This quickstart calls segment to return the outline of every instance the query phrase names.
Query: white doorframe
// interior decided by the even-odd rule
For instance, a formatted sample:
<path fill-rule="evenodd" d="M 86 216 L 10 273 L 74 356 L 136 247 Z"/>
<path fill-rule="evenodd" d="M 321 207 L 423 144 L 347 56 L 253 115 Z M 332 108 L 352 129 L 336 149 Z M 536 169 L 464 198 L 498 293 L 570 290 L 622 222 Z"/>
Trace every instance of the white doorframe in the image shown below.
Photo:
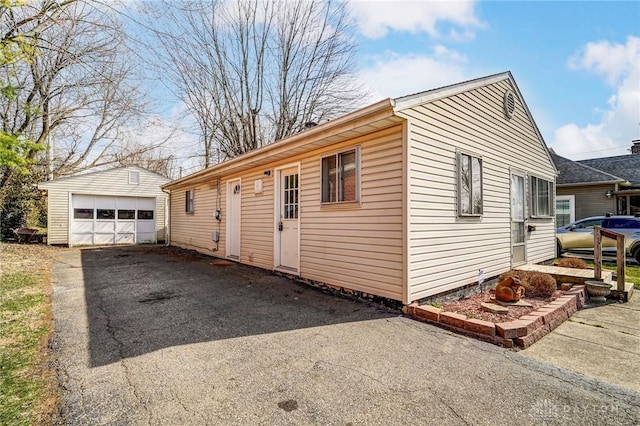
<path fill-rule="evenodd" d="M 279 228 L 282 205 L 282 191 L 281 176 L 283 170 L 295 168 L 298 174 L 298 200 L 301 200 L 301 187 L 300 162 L 277 167 L 274 171 L 274 220 L 273 224 L 274 230 L 274 269 L 289 273 L 293 272 L 300 273 L 300 223 L 302 214 L 301 203 L 298 201 L 298 219 L 297 242 L 297 254 L 298 252 L 297 263 L 293 271 L 289 268 L 284 268 L 281 264 L 281 232 Z"/>
<path fill-rule="evenodd" d="M 511 254 L 511 266 L 513 267 L 527 263 L 526 230 L 525 232 L 527 217 L 527 202 L 528 198 L 527 193 L 527 174 L 522 172 L 512 170 L 510 173 L 510 228 Z M 514 178 L 516 178 L 516 184 L 520 178 L 522 187 L 521 194 L 514 192 Z M 515 241 L 520 239 L 523 241 Z"/>
<path fill-rule="evenodd" d="M 242 194 L 242 182 L 240 178 L 227 181 L 226 211 L 226 248 L 225 252 L 227 257 L 239 260 L 241 252 L 241 216 Z M 237 205 L 234 207 L 232 200 L 235 195 L 239 197 Z M 237 219 L 237 228 L 234 232 L 233 228 Z"/>

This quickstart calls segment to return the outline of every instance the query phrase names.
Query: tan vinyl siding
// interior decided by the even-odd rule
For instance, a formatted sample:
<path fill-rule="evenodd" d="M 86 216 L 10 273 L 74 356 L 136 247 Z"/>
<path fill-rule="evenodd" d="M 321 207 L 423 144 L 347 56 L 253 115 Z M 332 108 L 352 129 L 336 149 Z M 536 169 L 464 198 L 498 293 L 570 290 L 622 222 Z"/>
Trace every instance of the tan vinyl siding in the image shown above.
<path fill-rule="evenodd" d="M 323 151 L 302 161 L 301 199 L 301 275 L 306 278 L 326 283 L 395 299 L 401 300 L 403 288 L 402 231 L 402 126 L 395 126 Z M 321 156 L 348 149 L 360 145 L 361 167 L 361 203 L 321 204 Z"/>
<path fill-rule="evenodd" d="M 595 185 L 567 187 L 558 187 L 556 191 L 557 196 L 568 195 L 575 195 L 575 220 L 593 216 L 603 215 L 607 213 L 616 213 L 616 197 L 607 198 L 605 194 L 609 191 L 615 191 L 615 185 L 610 184 L 608 185 Z"/>
<path fill-rule="evenodd" d="M 137 167 L 125 167 L 109 170 L 67 177 L 41 183 L 39 187 L 48 191 L 48 244 L 68 244 L 69 224 L 69 208 L 70 194 L 141 197 L 156 198 L 156 222 L 157 240 L 165 240 L 165 226 L 166 222 L 165 205 L 168 195 L 159 188 L 171 180 L 170 179 Z M 129 184 L 129 171 L 139 172 L 139 184 Z"/>
<path fill-rule="evenodd" d="M 222 221 L 216 220 L 214 215 L 217 205 L 223 206 L 226 195 L 226 182 L 221 180 L 219 196 L 217 189 L 217 179 L 211 179 L 210 181 L 194 186 L 171 191 L 170 203 L 171 219 L 170 224 L 171 244 L 180 247 L 199 251 L 209 255 L 224 257 L 225 253 L 225 239 L 226 213 L 223 208 Z M 185 213 L 186 190 L 195 189 L 193 213 Z M 218 244 L 212 240 L 212 232 L 220 230 L 220 240 Z"/>
<path fill-rule="evenodd" d="M 55 245 L 60 244 L 68 244 L 69 220 L 69 193 L 65 191 L 50 189 L 48 193 L 47 243 Z"/>
<path fill-rule="evenodd" d="M 240 178 L 242 183 L 240 262 L 268 269 L 274 269 L 274 190 L 275 168 L 300 164 L 300 277 L 381 296 L 401 300 L 403 288 L 402 255 L 402 126 L 395 126 L 380 131 L 275 163 L 223 178 L 222 187 L 224 193 L 227 181 Z M 226 217 L 226 192 L 222 196 L 223 221 L 219 252 L 212 251 L 210 235 L 214 228 L 215 184 L 201 184 L 195 187 L 195 211 L 191 216 L 184 213 L 184 191 L 191 188 L 186 184 L 172 191 L 171 201 L 172 217 L 171 228 L 173 245 L 194 249 L 210 255 L 224 257 Z M 323 156 L 356 147 L 360 147 L 361 165 L 361 202 L 330 205 L 321 205 L 321 160 Z M 263 193 L 255 194 L 254 182 L 259 179 L 263 180 Z M 263 173 L 268 170 L 272 172 L 269 178 Z"/>
<path fill-rule="evenodd" d="M 516 99 L 516 110 L 511 120 L 505 120 L 502 108 L 502 96 L 506 89 L 516 92 L 506 80 L 409 109 L 402 112 L 409 120 L 409 180 L 409 299 L 414 300 L 476 282 L 479 270 L 483 269 L 487 277 L 497 275 L 511 268 L 510 215 L 510 170 L 523 172 L 554 181 L 554 168 L 520 100 Z M 482 158 L 483 172 L 483 214 L 481 218 L 459 217 L 457 213 L 457 150 Z M 527 261 L 536 262 L 551 259 L 554 254 L 554 218 L 529 220 L 537 229 L 527 235 Z"/>
<path fill-rule="evenodd" d="M 245 263 L 267 269 L 273 269 L 274 237 L 274 172 L 269 176 L 264 175 L 264 170 L 272 170 L 268 168 L 259 168 L 242 175 L 241 236 L 241 260 Z M 256 180 L 263 180 L 263 193 L 255 193 L 254 186 Z"/>

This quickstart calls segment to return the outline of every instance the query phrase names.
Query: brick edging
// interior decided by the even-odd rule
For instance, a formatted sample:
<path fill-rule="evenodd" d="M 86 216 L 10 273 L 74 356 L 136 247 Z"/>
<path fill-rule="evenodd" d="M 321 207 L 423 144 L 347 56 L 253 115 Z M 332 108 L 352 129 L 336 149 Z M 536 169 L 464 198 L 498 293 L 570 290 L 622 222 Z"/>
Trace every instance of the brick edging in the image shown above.
<path fill-rule="evenodd" d="M 473 337 L 510 348 L 516 346 L 520 348 L 527 348 L 547 334 L 584 306 L 586 299 L 586 285 L 574 285 L 570 290 L 560 292 L 564 294 L 551 302 L 513 321 L 498 323 L 470 318 L 458 313 L 450 312 L 428 305 L 421 306 L 416 303 L 404 306 L 402 310 L 409 317 L 437 325 L 448 330 Z"/>

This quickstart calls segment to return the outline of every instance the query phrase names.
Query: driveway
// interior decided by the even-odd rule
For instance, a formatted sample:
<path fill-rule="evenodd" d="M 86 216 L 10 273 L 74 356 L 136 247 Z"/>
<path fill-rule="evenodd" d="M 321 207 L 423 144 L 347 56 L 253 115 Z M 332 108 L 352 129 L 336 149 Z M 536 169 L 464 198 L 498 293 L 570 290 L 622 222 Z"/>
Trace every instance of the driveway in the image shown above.
<path fill-rule="evenodd" d="M 64 388 L 61 424 L 184 425 L 225 424 L 303 425 L 442 424 L 450 425 L 555 424 L 631 425 L 640 423 L 640 394 L 632 390 L 582 376 L 508 350 L 451 333 L 375 305 L 343 299 L 251 267 L 239 265 L 215 266 L 209 258 L 181 258 L 152 249 L 124 248 L 73 250 L 62 252 L 54 272 L 54 349 L 58 352 L 60 374 Z"/>

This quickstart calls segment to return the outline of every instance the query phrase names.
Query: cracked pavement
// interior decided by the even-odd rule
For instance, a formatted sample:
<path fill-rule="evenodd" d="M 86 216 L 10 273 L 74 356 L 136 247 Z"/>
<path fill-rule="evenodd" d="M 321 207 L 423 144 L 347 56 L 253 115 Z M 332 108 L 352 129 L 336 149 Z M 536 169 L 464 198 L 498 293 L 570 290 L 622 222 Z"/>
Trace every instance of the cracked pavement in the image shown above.
<path fill-rule="evenodd" d="M 325 425 L 426 424 L 473 425 L 532 424 L 631 425 L 640 423 L 640 394 L 632 390 L 582 375 L 494 346 L 408 319 L 397 312 L 366 303 L 339 298 L 264 271 L 242 265 L 214 266 L 209 258 L 191 261 L 137 247 L 121 247 L 64 251 L 54 269 L 54 306 L 55 330 L 51 345 L 57 354 L 64 396 L 59 424 L 86 425 L 320 424 Z"/>

